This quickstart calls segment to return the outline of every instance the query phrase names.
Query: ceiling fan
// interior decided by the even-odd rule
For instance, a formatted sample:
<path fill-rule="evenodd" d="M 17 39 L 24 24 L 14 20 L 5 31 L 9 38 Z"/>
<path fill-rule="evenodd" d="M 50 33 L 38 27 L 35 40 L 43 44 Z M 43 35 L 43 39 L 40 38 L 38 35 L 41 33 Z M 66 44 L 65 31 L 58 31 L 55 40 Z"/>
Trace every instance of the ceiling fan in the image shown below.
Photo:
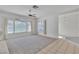
<path fill-rule="evenodd" d="M 28 16 L 35 17 L 36 17 L 37 14 L 33 12 L 35 12 L 39 7 L 37 5 L 33 5 L 31 9 L 28 10 Z M 35 11 L 33 11 L 34 9 Z"/>
<path fill-rule="evenodd" d="M 32 8 L 36 9 L 40 8 L 36 5 L 32 5 L 34 6 Z"/>

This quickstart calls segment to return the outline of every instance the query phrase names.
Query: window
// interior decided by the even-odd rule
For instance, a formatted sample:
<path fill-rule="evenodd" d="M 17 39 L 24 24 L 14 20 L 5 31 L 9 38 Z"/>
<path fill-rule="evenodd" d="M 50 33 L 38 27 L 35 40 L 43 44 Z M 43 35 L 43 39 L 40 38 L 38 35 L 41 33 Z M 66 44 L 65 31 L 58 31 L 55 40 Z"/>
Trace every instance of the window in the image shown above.
<path fill-rule="evenodd" d="M 15 31 L 16 33 L 21 32 L 26 32 L 26 22 L 16 21 L 15 22 Z"/>
<path fill-rule="evenodd" d="M 26 28 L 27 32 L 31 32 L 31 22 L 27 22 L 26 24 L 28 25 L 26 25 L 27 29 Z"/>
<path fill-rule="evenodd" d="M 38 21 L 38 33 L 43 33 L 44 31 L 44 21 Z"/>
<path fill-rule="evenodd" d="M 9 33 L 13 33 L 14 32 L 13 27 L 14 29 L 13 22 L 14 21 L 10 20 L 8 22 L 8 28 L 7 26 L 8 32 Z"/>
<path fill-rule="evenodd" d="M 46 20 L 39 20 L 38 23 L 38 33 L 41 34 L 47 34 L 47 33 L 46 26 L 47 28 L 46 24 Z"/>
<path fill-rule="evenodd" d="M 14 33 L 27 32 L 31 32 L 31 22 L 25 22 L 17 20 L 13 21 L 14 20 L 8 20 L 8 28 L 7 26 L 8 30 L 8 33 Z"/>

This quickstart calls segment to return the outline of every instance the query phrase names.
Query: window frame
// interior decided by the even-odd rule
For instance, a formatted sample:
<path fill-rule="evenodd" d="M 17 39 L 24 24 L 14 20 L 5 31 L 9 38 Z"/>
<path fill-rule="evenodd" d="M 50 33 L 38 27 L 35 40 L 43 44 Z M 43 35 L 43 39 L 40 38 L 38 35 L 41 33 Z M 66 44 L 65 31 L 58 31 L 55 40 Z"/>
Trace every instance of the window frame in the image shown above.
<path fill-rule="evenodd" d="M 27 22 L 20 20 L 10 20 L 13 21 L 13 33 L 8 33 L 8 28 L 7 29 L 7 33 L 10 34 L 22 33 L 26 33 L 25 32 L 28 33 L 33 32 L 32 31 L 32 21 L 25 21 Z M 15 22 L 17 21 L 24 22 L 25 23 L 30 22 L 31 27 L 31 31 L 29 32 L 27 30 L 24 32 L 17 32 L 15 30 Z M 8 23 L 9 19 L 7 22 L 7 27 L 8 27 Z M 27 27 L 27 26 L 26 25 L 26 27 Z"/>

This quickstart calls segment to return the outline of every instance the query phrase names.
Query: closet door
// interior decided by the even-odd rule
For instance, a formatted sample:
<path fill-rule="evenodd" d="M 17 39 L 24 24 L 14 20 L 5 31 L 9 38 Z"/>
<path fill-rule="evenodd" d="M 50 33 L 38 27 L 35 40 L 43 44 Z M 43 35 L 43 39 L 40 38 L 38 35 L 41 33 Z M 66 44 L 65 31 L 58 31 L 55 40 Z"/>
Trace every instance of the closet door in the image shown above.
<path fill-rule="evenodd" d="M 60 16 L 59 21 L 59 35 L 67 36 L 70 37 L 74 37 L 78 36 L 78 13 L 71 13 L 67 14 Z"/>

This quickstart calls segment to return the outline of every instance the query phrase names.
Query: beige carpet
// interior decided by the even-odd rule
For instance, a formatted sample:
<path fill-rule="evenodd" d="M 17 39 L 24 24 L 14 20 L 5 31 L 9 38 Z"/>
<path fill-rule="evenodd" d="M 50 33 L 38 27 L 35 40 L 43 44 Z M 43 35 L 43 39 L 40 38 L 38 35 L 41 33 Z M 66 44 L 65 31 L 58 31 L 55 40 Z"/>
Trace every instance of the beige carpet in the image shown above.
<path fill-rule="evenodd" d="M 32 36 L 28 36 L 20 37 L 12 39 L 8 39 L 7 42 L 8 47 L 9 51 L 9 53 L 14 54 L 32 54 L 36 53 L 42 49 L 46 47 L 52 42 L 56 41 L 58 39 L 54 39 L 41 36 L 33 35 Z"/>

